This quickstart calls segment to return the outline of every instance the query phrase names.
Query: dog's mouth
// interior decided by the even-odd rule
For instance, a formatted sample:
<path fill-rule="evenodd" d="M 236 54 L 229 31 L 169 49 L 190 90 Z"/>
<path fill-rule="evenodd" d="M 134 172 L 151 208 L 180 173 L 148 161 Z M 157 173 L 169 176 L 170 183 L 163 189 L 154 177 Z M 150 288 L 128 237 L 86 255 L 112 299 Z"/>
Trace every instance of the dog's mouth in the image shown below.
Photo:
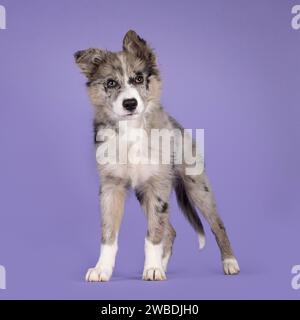
<path fill-rule="evenodd" d="M 124 115 L 126 116 L 123 117 L 131 117 L 136 116 L 140 113 L 136 112 L 130 112 Z"/>

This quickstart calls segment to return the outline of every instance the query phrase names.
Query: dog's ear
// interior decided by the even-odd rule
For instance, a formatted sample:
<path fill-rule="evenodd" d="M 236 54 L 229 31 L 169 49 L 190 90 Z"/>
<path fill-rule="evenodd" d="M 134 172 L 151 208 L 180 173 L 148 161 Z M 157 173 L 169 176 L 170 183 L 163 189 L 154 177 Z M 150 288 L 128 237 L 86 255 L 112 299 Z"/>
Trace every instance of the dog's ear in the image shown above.
<path fill-rule="evenodd" d="M 152 64 L 156 64 L 156 60 L 155 55 L 152 49 L 148 46 L 147 42 L 138 35 L 135 31 L 131 30 L 129 30 L 126 34 L 123 40 L 123 50 L 135 55 L 137 57 L 141 59 L 143 59 L 151 63 Z"/>
<path fill-rule="evenodd" d="M 77 51 L 74 55 L 75 61 L 76 63 L 84 74 L 85 74 L 87 78 L 91 78 L 93 75 L 97 70 L 100 64 L 104 62 L 105 60 L 106 55 L 106 51 L 100 50 L 101 49 L 89 48 L 91 49 Z"/>

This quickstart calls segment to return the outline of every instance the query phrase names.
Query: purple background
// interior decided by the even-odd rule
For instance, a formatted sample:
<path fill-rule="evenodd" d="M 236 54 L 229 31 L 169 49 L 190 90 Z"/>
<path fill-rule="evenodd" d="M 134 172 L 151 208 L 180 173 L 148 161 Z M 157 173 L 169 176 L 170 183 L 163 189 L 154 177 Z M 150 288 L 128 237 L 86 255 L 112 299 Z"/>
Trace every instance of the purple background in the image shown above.
<path fill-rule="evenodd" d="M 291 267 L 300 263 L 299 140 L 300 127 L 299 118 L 300 32 L 291 28 L 291 8 L 297 1 L 278 0 L 184 1 L 74 1 L 0 0 L 7 10 L 7 30 L 0 31 L 0 262 L 7 270 L 7 290 L 0 290 L 0 299 L 16 298 L 168 299 L 247 298 L 300 298 L 300 292 L 291 288 Z M 134 196 L 130 195 L 120 236 L 120 245 L 114 277 L 109 284 L 88 284 L 83 281 L 86 270 L 94 264 L 98 257 L 100 237 L 100 223 L 97 198 L 98 188 L 92 133 L 92 111 L 84 87 L 85 80 L 73 62 L 73 54 L 76 50 L 94 46 L 116 50 L 120 49 L 123 35 L 132 27 L 156 48 L 163 77 L 163 101 L 165 108 L 187 128 L 205 128 L 207 170 L 214 188 L 220 211 L 226 225 L 242 270 L 239 277 L 226 277 L 222 275 L 218 249 L 207 225 L 207 246 L 203 252 L 197 251 L 197 237 L 181 215 L 173 198 L 171 206 L 173 221 L 178 233 L 167 282 L 151 283 L 141 281 L 144 239 L 146 228 L 145 218 Z"/>

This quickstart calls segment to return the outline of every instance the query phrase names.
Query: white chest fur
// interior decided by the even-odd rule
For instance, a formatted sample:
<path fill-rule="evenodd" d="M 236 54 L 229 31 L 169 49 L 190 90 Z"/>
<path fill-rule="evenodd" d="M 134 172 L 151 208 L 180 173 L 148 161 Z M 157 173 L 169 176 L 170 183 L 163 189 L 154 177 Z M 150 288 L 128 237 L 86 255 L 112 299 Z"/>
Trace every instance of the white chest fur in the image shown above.
<path fill-rule="evenodd" d="M 160 174 L 160 166 L 157 164 L 151 164 L 151 155 L 150 140 L 144 128 L 142 119 L 123 121 L 119 123 L 119 128 L 118 133 L 112 131 L 104 133 L 103 141 L 104 139 L 106 141 L 97 148 L 97 161 L 100 166 L 101 174 L 113 176 L 128 180 L 133 188 L 143 183 L 153 176 Z M 107 154 L 111 154 L 108 158 Z"/>

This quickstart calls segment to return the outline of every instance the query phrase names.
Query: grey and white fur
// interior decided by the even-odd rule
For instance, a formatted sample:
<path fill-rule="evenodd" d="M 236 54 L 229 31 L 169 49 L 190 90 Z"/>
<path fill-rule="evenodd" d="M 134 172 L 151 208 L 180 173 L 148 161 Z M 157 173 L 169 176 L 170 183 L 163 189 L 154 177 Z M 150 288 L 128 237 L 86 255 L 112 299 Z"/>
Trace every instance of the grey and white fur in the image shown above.
<path fill-rule="evenodd" d="M 172 253 L 172 248 L 176 233 L 169 219 L 169 197 L 174 187 L 180 208 L 198 235 L 200 248 L 204 248 L 205 242 L 204 228 L 198 215 L 197 209 L 201 212 L 211 228 L 220 249 L 224 273 L 230 275 L 239 274 L 239 265 L 233 253 L 224 225 L 217 212 L 214 197 L 204 170 L 193 176 L 186 174 L 187 163 L 177 164 L 171 158 L 169 164 L 98 164 L 101 181 L 100 200 L 102 219 L 102 237 L 100 257 L 95 267 L 89 269 L 86 275 L 86 281 L 109 281 L 113 272 L 118 246 L 118 235 L 123 213 L 126 194 L 129 188 L 134 189 L 137 198 L 145 212 L 148 224 L 147 234 L 145 240 L 145 260 L 143 276 L 143 280 L 165 280 L 168 263 Z M 123 51 L 115 52 L 92 48 L 76 52 L 75 57 L 76 62 L 88 80 L 87 85 L 88 94 L 95 110 L 94 122 L 95 144 L 97 148 L 103 143 L 100 132 L 102 128 L 110 128 L 122 139 L 118 125 L 119 121 L 127 121 L 128 128 L 142 128 L 148 132 L 152 129 L 184 130 L 177 122 L 164 111 L 160 103 L 161 80 L 155 54 L 148 44 L 134 32 L 130 30 L 126 34 L 123 41 Z M 175 145 L 174 153 L 179 152 Z"/>

